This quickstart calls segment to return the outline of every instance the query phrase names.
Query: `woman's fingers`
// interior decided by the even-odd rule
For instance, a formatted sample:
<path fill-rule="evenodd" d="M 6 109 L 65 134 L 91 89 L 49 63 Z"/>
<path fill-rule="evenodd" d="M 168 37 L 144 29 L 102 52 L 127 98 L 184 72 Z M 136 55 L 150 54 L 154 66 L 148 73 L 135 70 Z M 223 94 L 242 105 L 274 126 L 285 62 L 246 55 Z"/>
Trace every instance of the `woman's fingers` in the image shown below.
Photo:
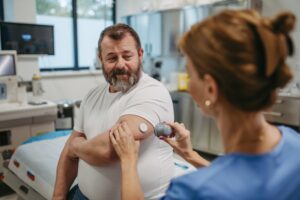
<path fill-rule="evenodd" d="M 132 135 L 132 134 L 127 123 L 126 122 L 122 122 L 121 125 L 122 128 L 124 132 L 128 134 L 128 135 Z"/>
<path fill-rule="evenodd" d="M 189 138 L 189 130 L 186 129 L 184 124 L 183 123 L 173 122 L 167 122 L 167 124 L 171 126 L 171 127 L 174 131 L 174 135 L 177 141 L 179 140 L 186 139 L 188 136 Z"/>
<path fill-rule="evenodd" d="M 114 132 L 110 131 L 109 134 L 110 139 L 115 150 L 119 155 L 118 151 L 119 153 L 119 147 L 117 142 L 115 138 Z"/>
<path fill-rule="evenodd" d="M 176 144 L 176 140 L 175 142 L 173 138 L 163 137 L 162 139 L 171 146 L 174 147 Z"/>
<path fill-rule="evenodd" d="M 120 137 L 120 132 L 118 127 L 113 131 L 115 132 L 113 132 L 117 142 L 118 140 L 119 142 L 121 135 Z"/>

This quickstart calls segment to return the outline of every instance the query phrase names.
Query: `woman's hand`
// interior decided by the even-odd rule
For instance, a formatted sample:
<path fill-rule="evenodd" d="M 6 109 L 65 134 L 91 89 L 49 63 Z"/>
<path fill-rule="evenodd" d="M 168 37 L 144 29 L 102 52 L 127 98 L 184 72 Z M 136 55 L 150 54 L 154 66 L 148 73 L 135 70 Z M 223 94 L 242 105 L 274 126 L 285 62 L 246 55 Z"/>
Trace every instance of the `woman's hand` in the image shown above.
<path fill-rule="evenodd" d="M 173 123 L 169 122 L 171 123 L 166 123 L 172 127 L 173 131 L 172 135 L 175 135 L 175 139 L 174 137 L 163 137 L 159 138 L 162 139 L 166 142 L 171 146 L 173 147 L 174 151 L 188 162 L 198 168 L 198 167 L 202 167 L 207 166 L 211 163 L 205 159 L 198 154 L 198 153 L 193 150 L 190 137 L 190 131 L 186 129 L 183 123 L 179 124 L 178 122 Z"/>
<path fill-rule="evenodd" d="M 109 135 L 113 146 L 120 159 L 121 163 L 121 169 L 122 173 L 121 180 L 121 199 L 124 200 L 140 199 L 144 199 L 144 195 L 141 186 L 138 174 L 137 167 L 138 153 L 139 145 L 139 141 L 135 141 L 133 134 L 129 128 L 126 122 L 122 122 L 117 126 L 110 130 Z"/>
<path fill-rule="evenodd" d="M 185 159 L 193 152 L 192 146 L 190 138 L 190 131 L 186 129 L 183 123 L 179 124 L 178 122 L 171 123 L 173 122 L 166 123 L 171 126 L 175 135 L 175 137 L 160 137 L 171 146 L 172 146 L 175 152 Z"/>
<path fill-rule="evenodd" d="M 126 122 L 122 122 L 116 127 L 110 131 L 109 135 L 114 148 L 119 157 L 122 163 L 123 162 L 137 162 L 138 156 L 139 145 L 139 141 L 135 141 L 133 134 L 129 128 Z"/>

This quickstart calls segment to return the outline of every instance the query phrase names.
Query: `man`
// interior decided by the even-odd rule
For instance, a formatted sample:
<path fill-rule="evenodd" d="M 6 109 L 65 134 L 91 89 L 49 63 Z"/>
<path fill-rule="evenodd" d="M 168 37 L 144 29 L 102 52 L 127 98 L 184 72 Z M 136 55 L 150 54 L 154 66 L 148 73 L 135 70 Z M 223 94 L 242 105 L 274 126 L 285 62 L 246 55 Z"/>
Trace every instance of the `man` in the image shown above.
<path fill-rule="evenodd" d="M 157 199 L 163 194 L 173 174 L 173 162 L 172 151 L 170 147 L 162 141 L 155 137 L 153 133 L 154 126 L 159 122 L 166 121 L 173 121 L 173 108 L 171 99 L 169 94 L 162 84 L 142 72 L 142 64 L 143 50 L 137 33 L 129 26 L 122 24 L 117 24 L 107 28 L 102 32 L 98 43 L 99 57 L 103 66 L 103 74 L 108 84 L 101 85 L 91 90 L 83 100 L 80 109 L 78 119 L 75 124 L 73 132 L 66 144 L 60 158 L 57 169 L 57 175 L 53 197 L 53 199 L 66 199 L 69 190 L 76 176 L 78 179 L 78 186 L 72 189 L 72 194 L 77 198 L 87 199 L 109 200 L 120 199 L 120 178 L 121 178 L 119 161 L 109 138 L 109 131 L 122 122 L 126 122 L 133 133 L 136 140 L 140 140 L 140 148 L 138 169 L 141 180 L 142 188 L 145 193 L 145 199 Z"/>

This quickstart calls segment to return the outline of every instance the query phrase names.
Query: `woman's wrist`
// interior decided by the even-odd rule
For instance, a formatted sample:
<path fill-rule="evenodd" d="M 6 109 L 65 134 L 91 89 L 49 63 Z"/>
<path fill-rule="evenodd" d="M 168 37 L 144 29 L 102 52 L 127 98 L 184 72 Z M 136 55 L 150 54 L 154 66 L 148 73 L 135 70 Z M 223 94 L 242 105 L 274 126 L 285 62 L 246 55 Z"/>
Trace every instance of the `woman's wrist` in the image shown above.
<path fill-rule="evenodd" d="M 122 170 L 126 170 L 134 168 L 137 166 L 137 159 L 133 158 L 123 158 L 119 161 L 121 162 L 121 166 Z"/>
<path fill-rule="evenodd" d="M 211 163 L 199 155 L 196 151 L 192 150 L 193 151 L 186 152 L 185 160 L 196 167 L 204 167 L 209 165 Z"/>
<path fill-rule="evenodd" d="M 184 155 L 183 156 L 186 161 L 190 162 L 194 160 L 195 158 L 195 154 L 198 154 L 193 150 L 188 151 L 184 152 Z"/>

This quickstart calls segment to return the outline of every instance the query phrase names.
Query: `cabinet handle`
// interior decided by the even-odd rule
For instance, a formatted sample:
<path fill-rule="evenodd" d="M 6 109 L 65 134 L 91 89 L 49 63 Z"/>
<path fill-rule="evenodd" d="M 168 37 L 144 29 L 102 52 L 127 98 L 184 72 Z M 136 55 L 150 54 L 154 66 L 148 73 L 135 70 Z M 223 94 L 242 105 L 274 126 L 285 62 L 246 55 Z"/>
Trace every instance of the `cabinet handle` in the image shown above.
<path fill-rule="evenodd" d="M 267 115 L 277 117 L 282 117 L 283 115 L 283 113 L 279 112 L 263 112 L 264 115 Z"/>

